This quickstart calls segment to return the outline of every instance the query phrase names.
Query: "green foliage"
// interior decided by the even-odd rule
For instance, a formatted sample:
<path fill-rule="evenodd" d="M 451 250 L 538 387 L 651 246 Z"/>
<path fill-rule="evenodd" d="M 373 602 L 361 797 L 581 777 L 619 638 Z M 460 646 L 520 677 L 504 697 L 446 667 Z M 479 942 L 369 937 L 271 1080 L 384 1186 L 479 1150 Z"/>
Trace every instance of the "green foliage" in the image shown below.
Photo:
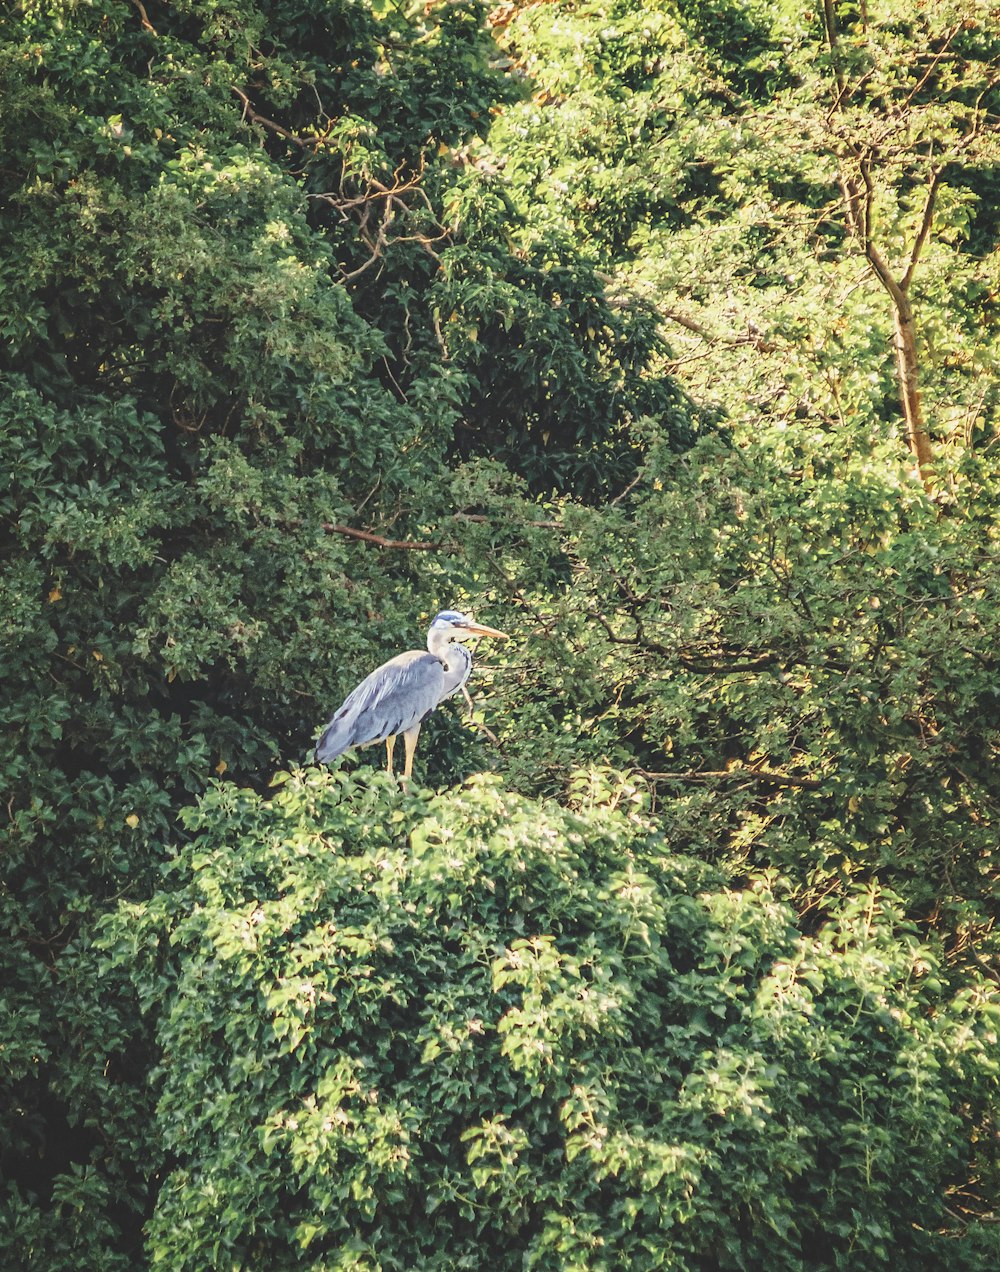
<path fill-rule="evenodd" d="M 687 44 L 672 5 L 641 6 L 622 4 L 573 7 L 559 4 L 527 6 L 503 32 L 504 44 L 532 76 L 537 90 L 532 99 L 505 113 L 491 133 L 490 144 L 538 233 L 570 235 L 606 264 L 620 260 L 638 226 L 654 223 L 675 226 L 687 217 L 686 207 L 701 184 L 696 143 L 682 122 L 701 94 L 703 69 Z"/>
<path fill-rule="evenodd" d="M 177 806 L 223 769 L 251 778 L 287 748 L 298 756 L 359 662 L 379 654 L 364 626 L 411 624 L 428 601 L 409 596 L 409 566 L 394 570 L 319 528 L 367 500 L 370 515 L 395 516 L 400 503 L 439 515 L 423 488 L 438 471 L 456 416 L 448 399 L 428 394 L 420 411 L 399 402 L 370 370 L 384 343 L 331 276 L 331 246 L 308 223 L 302 191 L 261 148 L 231 89 L 244 83 L 246 47 L 262 43 L 266 17 L 251 6 L 150 6 L 152 32 L 132 4 L 32 6 L 0 17 L 5 164 L 0 179 L 0 230 L 7 248 L 0 278 L 4 327 L 0 552 L 3 556 L 3 734 L 0 763 L 4 778 L 3 972 L 8 1017 L 2 1102 L 5 1262 L 40 1268 L 135 1265 L 160 1153 L 146 1102 L 147 1039 L 132 1019 L 129 995 L 98 972 L 90 940 L 93 923 L 124 889 L 143 895 L 152 887 Z"/>
<path fill-rule="evenodd" d="M 467 411 L 475 422 L 455 450 L 464 459 L 485 453 L 526 478 L 530 488 L 544 492 L 554 487 L 589 502 L 634 478 L 645 440 L 644 421 L 654 415 L 675 448 L 691 444 L 697 428 L 697 413 L 665 376 L 646 373 L 661 362 L 663 349 L 656 315 L 641 307 L 623 315 L 602 297 L 589 262 L 566 263 L 551 239 L 530 244 L 503 278 L 484 254 L 457 247 L 443 254 L 442 278 L 432 293 L 442 311 L 452 306 L 445 337 L 449 348 L 471 371 Z"/>
<path fill-rule="evenodd" d="M 399 798 L 381 775 L 293 774 L 270 799 L 219 785 L 184 819 L 193 839 L 165 869 L 164 888 L 148 903 L 126 903 L 101 936 L 113 969 L 133 969 L 140 1000 L 158 1019 L 157 1114 L 173 1163 L 149 1227 L 153 1267 L 480 1267 L 486 1249 L 496 1267 L 819 1267 L 851 1268 L 963 1265 L 963 1247 L 934 1233 L 944 1218 L 942 1188 L 963 1169 L 968 1129 L 996 1075 L 997 1012 L 974 985 L 956 992 L 890 898 L 871 888 L 846 899 L 817 931 L 805 933 L 765 877 L 734 893 L 689 858 L 676 857 L 642 812 L 593 807 L 580 816 L 506 794 L 496 782 L 479 781 L 442 797 Z"/>
<path fill-rule="evenodd" d="M 805 424 L 776 432 L 751 452 L 707 443 L 682 460 L 665 453 L 650 459 L 645 480 L 616 514 L 566 516 L 573 583 L 547 611 L 554 637 L 533 646 L 532 692 L 501 674 L 494 685 L 497 709 L 512 722 L 508 743 L 519 755 L 508 771 L 531 787 L 545 771 L 556 777 L 573 763 L 610 756 L 677 777 L 663 789 L 679 795 L 704 770 L 710 793 L 684 795 L 703 811 L 693 848 L 778 865 L 821 891 L 834 878 L 878 871 L 924 915 L 945 907 L 961 929 L 979 897 L 979 920 L 987 927 L 997 901 L 992 827 L 1000 730 L 994 652 L 997 646 L 996 544 L 987 527 L 993 513 L 967 503 L 941 518 L 896 465 L 892 450 L 836 453 L 842 442 Z M 755 770 L 779 775 L 774 786 L 754 781 Z"/>
<path fill-rule="evenodd" d="M 995 23 L 967 0 L 839 5 L 833 52 L 818 8 L 705 2 L 499 5 L 237 0 L 24 3 L 0 12 L 0 650 L 3 799 L 0 1263 L 45 1271 L 99 1267 L 482 1266 L 484 1254 L 541 1267 L 816 1267 L 929 1266 L 995 1267 L 996 1162 L 993 1017 L 982 982 L 997 951 L 997 312 Z M 363 673 L 409 644 L 441 605 L 471 607 L 516 637 L 477 659 L 472 721 L 449 703 L 424 726 L 416 773 L 439 788 L 492 768 L 521 799 L 487 783 L 404 799 L 375 775 L 293 778 L 271 802 L 244 791 L 305 756 L 316 729 Z M 923 398 L 937 469 L 932 501 L 907 471 L 887 297 L 860 254 L 839 181 L 868 167 L 875 241 L 901 277 L 934 189 L 933 215 L 911 280 Z"/>

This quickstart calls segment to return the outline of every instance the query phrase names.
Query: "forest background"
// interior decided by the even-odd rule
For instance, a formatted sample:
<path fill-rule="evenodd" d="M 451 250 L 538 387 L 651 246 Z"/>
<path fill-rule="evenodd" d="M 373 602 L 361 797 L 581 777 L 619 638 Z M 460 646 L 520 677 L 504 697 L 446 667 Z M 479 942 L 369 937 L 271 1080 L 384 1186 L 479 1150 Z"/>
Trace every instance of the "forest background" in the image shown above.
<path fill-rule="evenodd" d="M 998 1266 L 998 875 L 1000 378 L 1000 17 L 978 0 L 746 0 L 408 4 L 403 0 L 20 0 L 0 12 L 0 495 L 3 835 L 0 869 L 0 1264 L 36 1272 L 90 1269 L 992 1269 Z M 449 704 L 425 725 L 409 795 L 359 755 L 326 772 L 305 765 L 314 733 L 363 673 L 413 644 L 440 607 L 466 608 L 514 637 L 478 659 L 473 719 Z"/>

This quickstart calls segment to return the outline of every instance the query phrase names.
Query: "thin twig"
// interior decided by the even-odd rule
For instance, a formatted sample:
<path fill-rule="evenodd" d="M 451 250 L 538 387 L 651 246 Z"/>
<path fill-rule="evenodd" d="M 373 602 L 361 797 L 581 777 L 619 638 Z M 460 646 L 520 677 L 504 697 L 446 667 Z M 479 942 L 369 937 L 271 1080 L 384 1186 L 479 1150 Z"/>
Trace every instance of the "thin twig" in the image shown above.
<path fill-rule="evenodd" d="M 609 506 L 615 507 L 622 502 L 643 478 L 644 472 L 640 471 L 617 496 L 611 499 Z"/>
<path fill-rule="evenodd" d="M 911 90 L 904 102 L 902 109 L 907 109 L 911 104 L 915 96 L 922 91 L 927 82 L 945 56 L 954 38 L 962 29 L 964 23 L 958 22 L 948 34 L 944 43 L 933 57 L 925 73 L 918 82 Z"/>
<path fill-rule="evenodd" d="M 919 229 L 912 248 L 908 265 L 900 284 L 900 289 L 905 292 L 909 287 L 922 250 L 928 237 L 933 219 L 935 203 L 943 169 L 939 167 L 932 171 Z"/>

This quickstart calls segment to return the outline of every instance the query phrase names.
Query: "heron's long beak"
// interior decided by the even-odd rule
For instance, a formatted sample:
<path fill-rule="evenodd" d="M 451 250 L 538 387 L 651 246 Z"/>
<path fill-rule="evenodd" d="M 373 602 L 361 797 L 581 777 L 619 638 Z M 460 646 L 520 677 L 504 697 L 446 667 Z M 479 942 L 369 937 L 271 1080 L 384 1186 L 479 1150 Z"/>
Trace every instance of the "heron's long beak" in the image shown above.
<path fill-rule="evenodd" d="M 465 630 L 471 634 L 503 639 L 509 639 L 508 634 L 488 626 L 469 620 L 463 625 Z"/>

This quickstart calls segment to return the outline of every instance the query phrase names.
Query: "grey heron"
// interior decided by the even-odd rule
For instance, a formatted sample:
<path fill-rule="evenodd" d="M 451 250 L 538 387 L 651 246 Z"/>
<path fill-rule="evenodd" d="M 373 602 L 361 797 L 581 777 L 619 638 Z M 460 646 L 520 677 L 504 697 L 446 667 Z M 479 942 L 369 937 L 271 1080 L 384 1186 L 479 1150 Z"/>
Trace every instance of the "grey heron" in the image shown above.
<path fill-rule="evenodd" d="M 472 668 L 472 654 L 463 642 L 475 636 L 507 639 L 507 634 L 474 621 L 470 615 L 446 609 L 437 614 L 429 628 L 426 650 L 410 650 L 394 657 L 372 672 L 350 693 L 320 736 L 314 753 L 317 763 L 327 763 L 350 748 L 385 741 L 387 749 L 387 771 L 393 773 L 393 754 L 396 737 L 402 732 L 405 748 L 404 783 L 410 779 L 414 752 L 422 721 L 446 698 L 461 690 L 472 705 L 465 686 Z"/>

